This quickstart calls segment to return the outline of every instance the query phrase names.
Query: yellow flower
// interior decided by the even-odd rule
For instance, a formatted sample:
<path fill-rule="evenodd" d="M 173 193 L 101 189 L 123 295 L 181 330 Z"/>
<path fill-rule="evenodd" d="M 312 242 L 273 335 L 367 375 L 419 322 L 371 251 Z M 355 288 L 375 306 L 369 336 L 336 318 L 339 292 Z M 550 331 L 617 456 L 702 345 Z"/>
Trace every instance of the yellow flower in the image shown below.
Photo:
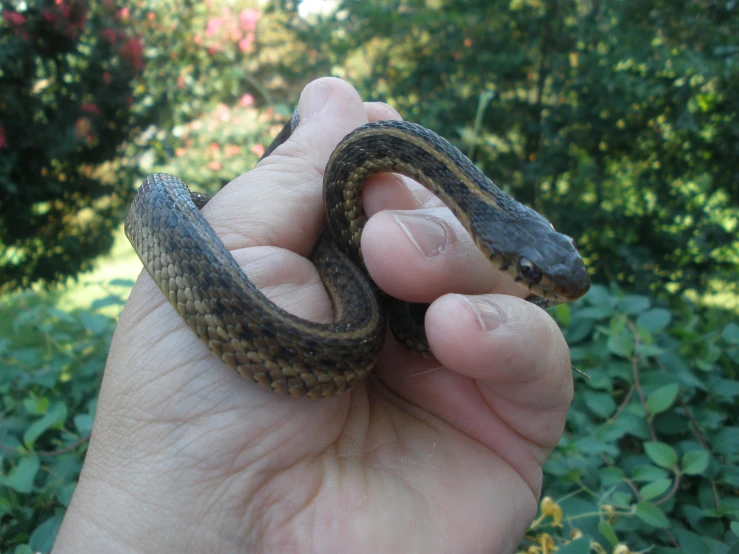
<path fill-rule="evenodd" d="M 543 498 L 540 504 L 540 510 L 543 516 L 552 516 L 552 525 L 556 527 L 562 527 L 562 519 L 563 515 L 562 508 L 549 496 Z"/>

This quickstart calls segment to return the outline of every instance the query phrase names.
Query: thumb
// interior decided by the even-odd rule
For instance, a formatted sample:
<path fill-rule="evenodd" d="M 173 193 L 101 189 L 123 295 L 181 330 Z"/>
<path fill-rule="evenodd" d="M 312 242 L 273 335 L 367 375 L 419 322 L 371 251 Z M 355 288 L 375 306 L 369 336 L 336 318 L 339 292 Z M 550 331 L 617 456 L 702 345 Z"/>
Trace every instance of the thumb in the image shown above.
<path fill-rule="evenodd" d="M 252 170 L 235 179 L 220 191 L 202 211 L 226 245 L 231 251 L 252 246 L 277 246 L 307 256 L 312 249 L 316 238 L 325 225 L 325 210 L 323 204 L 323 176 L 328 159 L 340 140 L 357 127 L 368 121 L 360 95 L 347 83 L 337 78 L 321 78 L 305 86 L 298 105 L 300 124 L 290 137 Z"/>
<path fill-rule="evenodd" d="M 269 164 L 285 162 L 280 157 L 300 158 L 314 163 L 322 174 L 329 157 L 341 139 L 357 127 L 368 122 L 364 105 L 357 91 L 347 83 L 337 78 L 322 78 L 312 82 L 305 87 L 301 95 L 297 109 L 299 124 L 297 128 L 284 144 L 276 148 L 272 154 L 262 161 Z"/>

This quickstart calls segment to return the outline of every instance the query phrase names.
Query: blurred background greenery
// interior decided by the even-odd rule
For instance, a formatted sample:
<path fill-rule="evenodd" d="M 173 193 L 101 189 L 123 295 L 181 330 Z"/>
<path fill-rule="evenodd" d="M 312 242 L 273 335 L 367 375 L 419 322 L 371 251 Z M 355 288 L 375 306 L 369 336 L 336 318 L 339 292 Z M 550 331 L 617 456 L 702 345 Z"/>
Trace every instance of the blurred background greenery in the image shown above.
<path fill-rule="evenodd" d="M 592 376 L 589 382 L 579 378 L 565 436 L 547 464 L 541 513 L 520 548 L 522 552 L 590 552 L 725 553 L 739 538 L 739 479 L 738 370 L 739 364 L 739 58 L 737 2 L 704 0 L 362 0 L 257 1 L 253 0 L 2 0 L 0 39 L 0 293 L 0 550 L 18 552 L 49 551 L 78 475 L 94 415 L 96 395 L 116 318 L 141 265 L 120 230 L 129 203 L 141 178 L 154 170 L 175 173 L 196 189 L 212 192 L 252 167 L 291 112 L 305 83 L 330 74 L 349 80 L 365 98 L 392 103 L 406 119 L 428 126 L 455 143 L 504 190 L 540 211 L 581 246 L 596 285 L 583 301 L 552 310 L 571 346 L 574 363 Z"/>

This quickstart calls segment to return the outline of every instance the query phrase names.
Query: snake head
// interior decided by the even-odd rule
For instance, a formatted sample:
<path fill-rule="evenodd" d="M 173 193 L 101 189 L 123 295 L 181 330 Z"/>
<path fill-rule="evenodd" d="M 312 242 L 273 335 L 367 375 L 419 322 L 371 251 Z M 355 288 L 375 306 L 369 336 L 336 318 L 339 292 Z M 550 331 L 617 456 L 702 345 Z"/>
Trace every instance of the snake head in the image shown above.
<path fill-rule="evenodd" d="M 564 302 L 570 302 L 584 295 L 589 289 L 590 281 L 585 265 L 572 238 L 556 231 L 550 223 L 537 212 L 529 208 L 521 206 L 513 218 L 507 218 L 492 241 L 485 241 L 487 249 L 492 251 L 491 259 L 496 258 L 502 261 L 499 267 L 505 270 L 519 283 L 527 287 L 539 300 L 531 300 L 538 305 L 545 307 Z"/>

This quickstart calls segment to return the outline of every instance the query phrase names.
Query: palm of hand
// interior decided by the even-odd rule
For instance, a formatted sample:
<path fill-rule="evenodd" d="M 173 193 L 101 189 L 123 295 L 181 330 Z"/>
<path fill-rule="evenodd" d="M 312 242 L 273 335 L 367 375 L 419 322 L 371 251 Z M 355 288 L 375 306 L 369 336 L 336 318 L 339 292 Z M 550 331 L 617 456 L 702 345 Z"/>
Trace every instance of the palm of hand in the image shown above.
<path fill-rule="evenodd" d="M 223 366 L 191 334 L 147 276 L 139 280 L 124 311 L 109 357 L 90 452 L 70 513 L 101 489 L 126 490 L 124 505 L 137 506 L 128 524 L 166 550 L 276 552 L 512 552 L 535 512 L 544 459 L 558 441 L 572 393 L 567 348 L 554 324 L 543 311 L 512 296 L 520 293 L 488 265 L 445 209 L 427 206 L 416 188 L 388 177 L 369 184 L 364 203 L 370 215 L 389 205 L 417 209 L 407 221 L 385 212 L 370 220 L 363 236 L 363 256 L 375 281 L 387 292 L 408 300 L 429 302 L 452 290 L 478 297 L 445 296 L 433 304 L 426 318 L 428 338 L 440 362 L 416 358 L 389 339 L 373 377 L 346 396 L 319 400 L 285 398 L 254 387 Z M 206 216 L 254 283 L 277 303 L 299 316 L 316 321 L 331 320 L 330 303 L 306 257 L 323 224 L 320 189 L 321 169 L 337 141 L 365 119 L 393 117 L 383 105 L 363 105 L 351 87 L 332 79 L 310 86 L 324 88 L 329 100 L 312 122 L 304 118 L 291 143 L 224 189 L 205 209 Z M 442 227 L 447 236 L 443 255 L 432 259 L 418 254 L 431 232 L 429 225 Z M 399 234 L 414 217 L 422 223 L 407 234 Z M 69 539 L 71 526 L 65 518 L 59 540 Z M 275 198 L 274 190 L 288 190 L 287 197 Z M 416 281 L 403 281 L 407 275 L 424 277 Z M 324 139 L 317 147 L 310 133 Z M 301 104 L 301 113 L 310 115 L 310 107 Z"/>

